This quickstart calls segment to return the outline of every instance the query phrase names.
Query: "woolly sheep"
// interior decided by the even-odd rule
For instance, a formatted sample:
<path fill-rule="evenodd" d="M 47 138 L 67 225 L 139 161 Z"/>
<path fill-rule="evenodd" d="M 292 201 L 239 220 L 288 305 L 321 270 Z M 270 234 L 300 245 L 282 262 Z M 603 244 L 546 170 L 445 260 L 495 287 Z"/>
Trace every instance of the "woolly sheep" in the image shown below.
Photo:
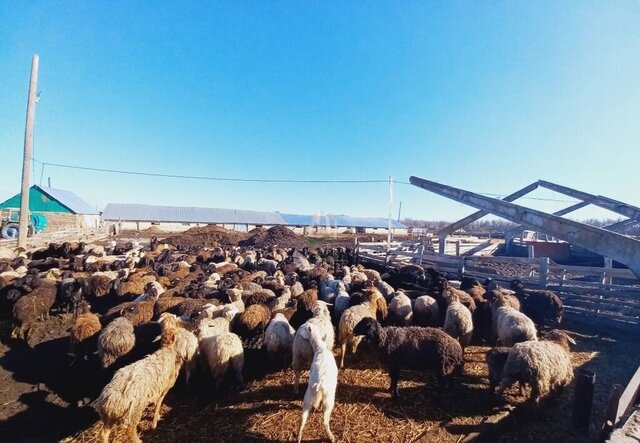
<path fill-rule="evenodd" d="M 162 348 L 156 352 L 140 360 L 118 370 L 93 404 L 103 423 L 100 435 L 103 443 L 108 443 L 110 432 L 115 425 L 123 423 L 127 425 L 129 441 L 137 443 L 141 442 L 136 429 L 147 406 L 152 403 L 155 405 L 151 428 L 156 429 L 159 418 L 161 405 L 166 395 L 177 379 L 183 360 L 175 349 L 176 335 L 175 330 L 169 329 L 162 333 Z"/>
<path fill-rule="evenodd" d="M 277 313 L 268 325 L 264 335 L 264 343 L 271 362 L 274 363 L 279 356 L 282 360 L 283 366 L 288 366 L 292 358 L 292 351 L 295 331 L 282 313 Z"/>
<path fill-rule="evenodd" d="M 390 323 L 399 326 L 407 326 L 411 324 L 413 315 L 411 299 L 401 290 L 398 290 L 391 300 L 389 307 L 389 317 Z"/>
<path fill-rule="evenodd" d="M 242 374 L 244 363 L 244 353 L 241 340 L 235 333 L 227 332 L 216 326 L 213 320 L 204 319 L 197 328 L 196 333 L 199 343 L 200 352 L 204 357 L 208 364 L 212 376 L 215 381 L 216 390 L 220 388 L 224 376 L 231 367 L 234 371 L 235 377 L 240 386 L 244 383 Z"/>
<path fill-rule="evenodd" d="M 515 381 L 531 384 L 531 394 L 530 399 L 535 405 L 539 404 L 540 398 L 550 394 L 558 394 L 562 392 L 563 388 L 573 380 L 574 374 L 570 356 L 569 344 L 575 344 L 574 340 L 565 333 L 558 330 L 552 330 L 540 341 L 529 341 L 516 344 L 510 351 L 502 372 L 502 380 L 497 393 L 501 394 Z"/>
<path fill-rule="evenodd" d="M 537 340 L 536 328 L 532 320 L 522 313 L 510 307 L 505 306 L 497 309 L 496 313 L 497 335 L 499 345 L 508 347 L 520 342 Z"/>
<path fill-rule="evenodd" d="M 49 318 L 49 312 L 56 300 L 57 289 L 55 285 L 47 284 L 34 289 L 30 293 L 19 298 L 13 306 L 13 316 L 16 326 L 12 334 L 14 336 L 21 336 L 28 343 L 29 332 L 39 319 L 44 320 Z"/>
<path fill-rule="evenodd" d="M 330 418 L 335 402 L 335 394 L 337 383 L 338 369 L 331 349 L 327 347 L 322 337 L 322 333 L 317 327 L 312 324 L 307 323 L 300 328 L 299 332 L 302 337 L 309 341 L 314 353 L 310 371 L 308 386 L 303 401 L 301 422 L 298 433 L 298 443 L 301 443 L 302 435 L 308 416 L 312 409 L 319 409 L 320 405 L 323 405 L 323 425 L 331 442 L 335 442 L 335 438 L 330 428 Z"/>
<path fill-rule="evenodd" d="M 184 360 L 185 378 L 186 384 L 189 385 L 191 374 L 196 367 L 199 349 L 199 345 L 197 337 L 191 331 L 187 330 L 183 324 L 175 315 L 168 313 L 163 313 L 158 319 L 163 331 L 170 329 L 174 329 L 176 333 L 176 337 L 175 348 L 177 353 L 182 356 Z"/>
<path fill-rule="evenodd" d="M 375 319 L 376 315 L 376 308 L 371 298 L 371 293 L 365 293 L 366 300 L 359 305 L 353 306 L 345 310 L 340 319 L 338 330 L 338 344 L 341 350 L 340 368 L 344 368 L 344 362 L 347 346 L 348 345 L 352 353 L 355 353 L 362 339 L 362 336 L 354 336 L 353 330 L 358 323 L 365 317 Z"/>
<path fill-rule="evenodd" d="M 426 295 L 415 298 L 413 306 L 413 319 L 416 326 L 437 326 L 440 322 L 440 310 L 437 301 L 433 297 Z"/>
<path fill-rule="evenodd" d="M 118 317 L 106 326 L 100 333 L 98 337 L 98 346 L 97 348 L 102 367 L 106 368 L 110 366 L 127 354 L 134 348 L 135 342 L 134 328 L 132 323 L 127 319 L 123 317 Z"/>
<path fill-rule="evenodd" d="M 468 308 L 458 301 L 457 295 L 454 295 L 446 311 L 444 326 L 444 331 L 459 342 L 463 350 L 470 344 L 472 338 L 474 325 L 473 327 L 472 315 Z"/>
<path fill-rule="evenodd" d="M 387 367 L 391 380 L 390 391 L 394 397 L 398 396 L 397 385 L 401 369 L 429 370 L 435 371 L 438 378 L 439 392 L 444 390 L 446 382 L 451 382 L 454 375 L 460 375 L 463 370 L 464 360 L 462 348 L 457 341 L 439 329 L 428 327 L 383 327 L 374 319 L 368 317 L 361 320 L 354 329 L 354 335 L 363 335 L 377 350 L 380 361 Z"/>
<path fill-rule="evenodd" d="M 74 362 L 78 357 L 86 359 L 91 345 L 91 341 L 96 338 L 101 329 L 100 319 L 90 311 L 91 307 L 85 300 L 78 305 L 74 323 L 70 329 L 70 342 L 71 352 L 74 357 Z"/>

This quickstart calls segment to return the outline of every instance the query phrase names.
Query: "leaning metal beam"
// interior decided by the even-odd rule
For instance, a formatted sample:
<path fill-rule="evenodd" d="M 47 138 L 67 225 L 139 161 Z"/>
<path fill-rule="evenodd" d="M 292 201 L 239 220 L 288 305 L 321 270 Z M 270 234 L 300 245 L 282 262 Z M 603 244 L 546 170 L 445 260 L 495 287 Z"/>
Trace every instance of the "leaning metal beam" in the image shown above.
<path fill-rule="evenodd" d="M 553 215 L 562 216 L 575 211 L 589 205 L 589 203 L 585 202 L 580 202 L 573 205 L 562 209 L 553 213 Z M 516 233 L 526 228 L 522 224 L 509 229 L 505 233 L 505 239 L 512 237 Z"/>
<path fill-rule="evenodd" d="M 636 275 L 640 278 L 640 241 L 627 237 L 623 235 L 546 213 L 460 189 L 412 176 L 409 180 L 412 184 L 440 195 L 482 210 L 487 211 L 511 221 L 539 231 L 548 233 L 615 260 L 628 266 Z"/>
<path fill-rule="evenodd" d="M 598 196 L 574 189 L 564 186 L 542 180 L 538 181 L 539 186 L 564 194 L 595 205 L 611 211 L 628 217 L 640 221 L 640 208 L 628 204 L 617 200 L 602 196 Z"/>
<path fill-rule="evenodd" d="M 489 212 L 481 210 L 472 214 L 439 230 L 436 234 L 438 238 L 449 235 L 467 225 L 489 214 Z M 535 182 L 503 198 L 504 201 L 511 202 L 537 189 L 539 183 Z"/>
<path fill-rule="evenodd" d="M 627 219 L 612 224 L 604 227 L 602 228 L 604 229 L 616 232 L 620 231 L 638 224 L 640 224 L 640 222 L 636 220 L 632 219 Z"/>

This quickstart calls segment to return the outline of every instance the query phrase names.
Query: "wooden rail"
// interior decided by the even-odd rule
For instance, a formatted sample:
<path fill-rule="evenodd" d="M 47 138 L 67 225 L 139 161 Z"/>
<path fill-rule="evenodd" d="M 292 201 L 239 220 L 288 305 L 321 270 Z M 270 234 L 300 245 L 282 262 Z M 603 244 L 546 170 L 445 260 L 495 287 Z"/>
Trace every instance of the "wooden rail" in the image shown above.
<path fill-rule="evenodd" d="M 620 420 L 636 403 L 640 394 L 640 366 L 638 368 L 625 389 L 620 385 L 614 385 L 611 393 L 607 410 L 605 416 L 605 420 L 599 440 L 603 441 L 607 439 L 613 430 L 618 424 Z"/>

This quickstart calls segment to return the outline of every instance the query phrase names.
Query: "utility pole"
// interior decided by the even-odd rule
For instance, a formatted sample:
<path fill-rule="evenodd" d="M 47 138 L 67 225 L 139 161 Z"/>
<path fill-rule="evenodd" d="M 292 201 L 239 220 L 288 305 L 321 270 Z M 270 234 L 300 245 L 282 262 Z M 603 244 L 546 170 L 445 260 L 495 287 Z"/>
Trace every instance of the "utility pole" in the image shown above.
<path fill-rule="evenodd" d="M 398 217 L 397 221 L 400 222 L 401 218 L 402 201 L 400 201 L 399 204 Z"/>
<path fill-rule="evenodd" d="M 388 256 L 390 250 L 391 236 L 391 230 L 392 208 L 392 178 L 393 177 L 389 176 L 389 184 L 388 207 L 388 225 L 387 248 L 387 254 Z"/>
<path fill-rule="evenodd" d="M 39 56 L 34 53 L 32 61 L 31 73 L 28 96 L 24 148 L 21 194 L 21 202 L 19 218 L 19 224 L 18 247 L 26 247 L 30 215 L 29 210 L 29 191 L 32 153 L 33 131 L 35 116 L 35 111 L 37 84 L 39 63 Z"/>

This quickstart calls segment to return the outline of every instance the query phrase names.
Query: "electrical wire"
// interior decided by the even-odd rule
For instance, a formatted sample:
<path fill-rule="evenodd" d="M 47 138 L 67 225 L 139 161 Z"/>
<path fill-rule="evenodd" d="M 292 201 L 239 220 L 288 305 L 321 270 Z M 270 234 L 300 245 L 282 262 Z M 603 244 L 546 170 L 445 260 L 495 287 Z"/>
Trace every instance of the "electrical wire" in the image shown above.
<path fill-rule="evenodd" d="M 265 179 L 259 178 L 253 179 L 249 178 L 202 176 L 175 174 L 158 173 L 138 171 L 123 170 L 73 165 L 59 163 L 45 162 L 32 158 L 33 162 L 40 163 L 43 167 L 43 172 L 45 166 L 50 166 L 70 169 L 109 173 L 129 175 L 155 177 L 200 180 L 228 182 L 272 183 L 296 183 L 319 184 L 356 184 L 379 183 L 389 183 L 389 179 L 343 180 L 292 179 Z M 550 198 L 520 197 L 526 199 L 533 200 L 557 202 L 570 203 L 578 203 L 577 200 L 554 199 Z M 479 194 L 496 198 L 503 198 L 501 194 L 477 192 Z M 393 183 L 408 185 L 412 183 L 400 180 L 392 180 Z"/>

